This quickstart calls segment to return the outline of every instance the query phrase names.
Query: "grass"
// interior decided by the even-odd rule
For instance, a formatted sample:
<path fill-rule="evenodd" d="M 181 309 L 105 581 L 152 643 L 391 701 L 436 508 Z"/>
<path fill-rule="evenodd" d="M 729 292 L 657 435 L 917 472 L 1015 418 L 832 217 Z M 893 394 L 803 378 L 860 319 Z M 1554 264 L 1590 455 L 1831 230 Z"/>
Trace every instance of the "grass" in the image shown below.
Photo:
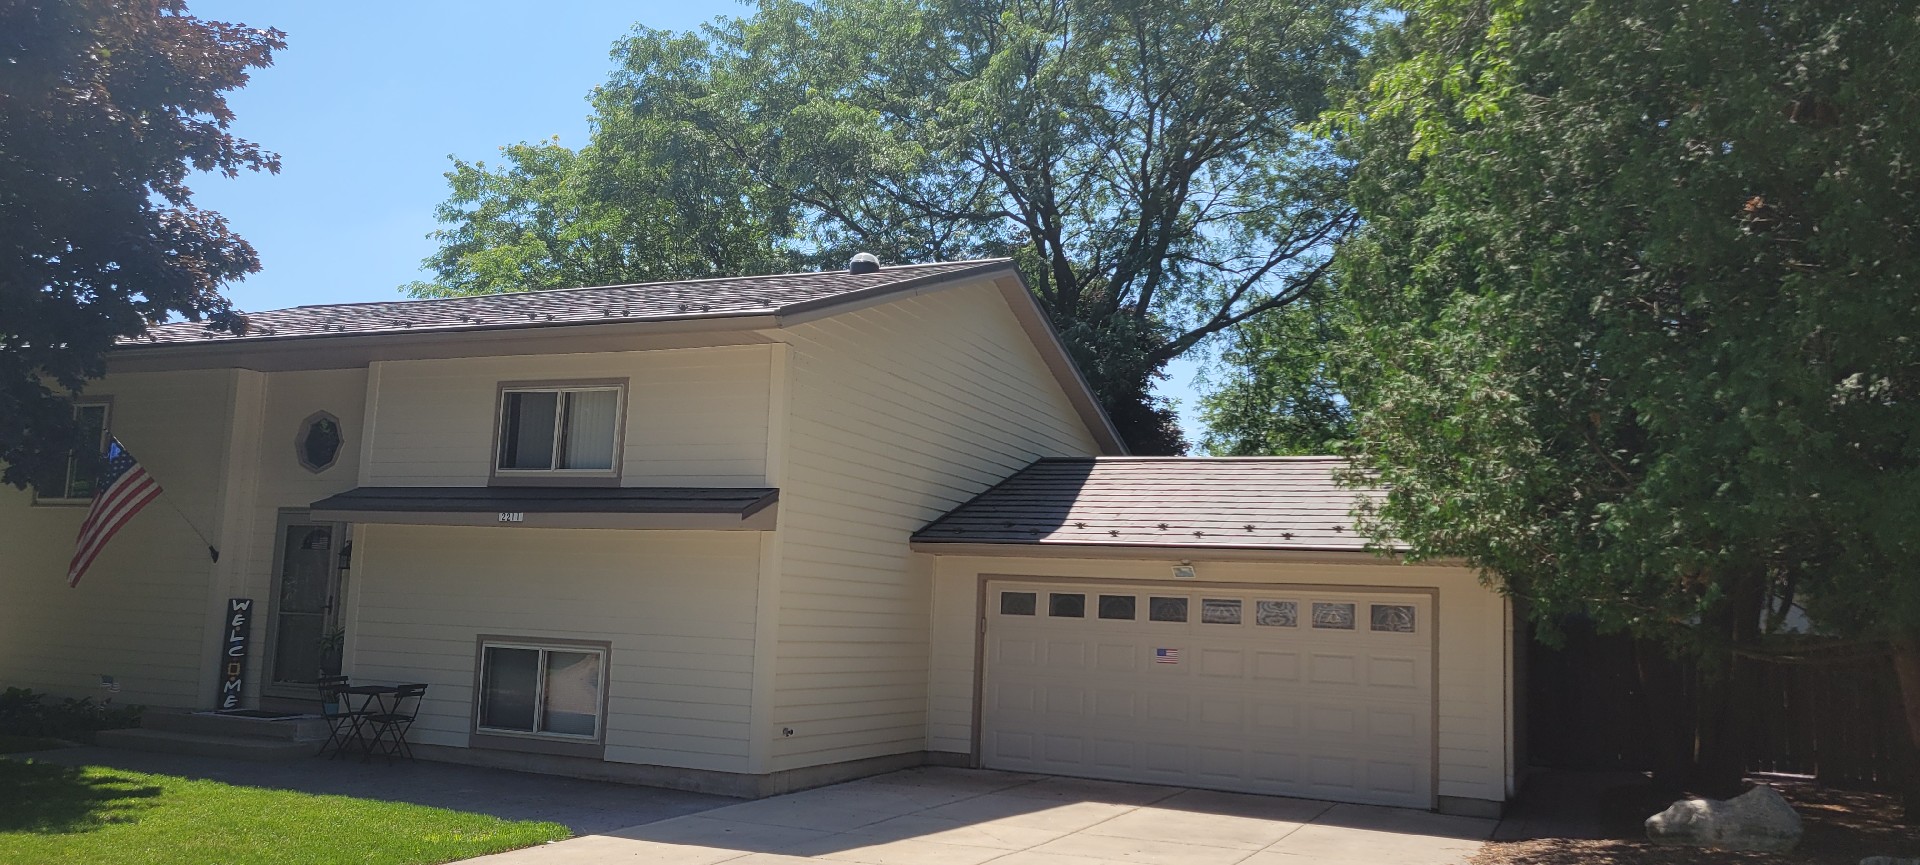
<path fill-rule="evenodd" d="M 12 735 L 0 735 L 0 754 L 8 754 L 47 750 L 69 747 L 70 743 L 55 739 Z"/>
<path fill-rule="evenodd" d="M 529 846 L 570 836 L 567 827 L 547 822 L 517 821 L 410 804 L 248 787 L 92 766 L 73 768 L 27 760 L 0 760 L 0 865 L 65 862 L 105 865 L 171 865 L 175 863 L 288 863 L 292 865 L 430 865 Z"/>

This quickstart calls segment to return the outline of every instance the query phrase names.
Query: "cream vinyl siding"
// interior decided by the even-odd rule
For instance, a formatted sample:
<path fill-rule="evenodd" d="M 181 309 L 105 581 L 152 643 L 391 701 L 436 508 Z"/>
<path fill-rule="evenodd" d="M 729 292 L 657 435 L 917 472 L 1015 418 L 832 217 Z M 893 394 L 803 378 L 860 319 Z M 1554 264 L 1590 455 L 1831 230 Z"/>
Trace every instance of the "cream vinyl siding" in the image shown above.
<path fill-rule="evenodd" d="M 236 381 L 247 373 L 222 370 L 113 375 L 93 384 L 86 397 L 112 397 L 111 430 L 160 483 L 166 492 L 120 529 L 76 589 L 66 586 L 66 573 L 74 537 L 88 510 L 85 506 L 32 506 L 30 492 L 0 488 L 0 580 L 7 601 L 0 605 L 0 683 L 68 696 L 103 697 L 98 676 L 113 675 L 122 686 L 116 703 L 195 707 L 211 701 L 212 639 L 214 611 L 210 584 L 215 568 L 202 541 L 175 507 L 217 540 L 226 492 Z"/>
<path fill-rule="evenodd" d="M 1504 801 L 1513 772 L 1506 735 L 1511 682 L 1510 617 L 1505 599 L 1481 586 L 1472 571 L 1462 568 L 1368 564 L 1316 564 L 1206 561 L 1196 556 L 1193 560 L 1199 582 L 1426 588 L 1437 589 L 1438 663 L 1438 796 Z M 1181 556 L 1144 550 L 1137 559 L 1077 559 L 1038 557 L 935 557 L 928 749 L 965 754 L 972 751 L 978 578 L 983 574 L 1040 582 L 1061 576 L 1179 588 L 1193 583 L 1171 578 L 1171 570 Z"/>
<path fill-rule="evenodd" d="M 412 736 L 420 743 L 466 747 L 471 727 L 477 637 L 484 635 L 531 640 L 554 638 L 610 642 L 606 760 L 730 772 L 746 772 L 760 545 L 758 533 L 531 529 L 362 525 L 356 527 L 353 619 L 348 625 L 347 668 L 355 680 L 426 683 L 430 686 Z"/>
<path fill-rule="evenodd" d="M 1041 456 L 1096 454 L 1096 444 L 994 285 L 983 283 L 920 295 L 791 327 L 777 335 L 792 345 L 784 472 L 780 505 L 777 639 L 769 656 L 773 674 L 768 772 L 922 750 L 927 730 L 929 560 L 910 553 L 907 537 L 925 523 Z"/>
<path fill-rule="evenodd" d="M 267 676 L 267 648 L 274 624 L 273 580 L 280 563 L 276 533 L 278 513 L 284 509 L 304 509 L 309 503 L 355 487 L 365 433 L 364 417 L 367 371 L 363 369 L 262 373 L 264 397 L 252 422 L 257 444 L 251 459 L 243 462 L 251 471 L 236 470 L 236 478 L 249 474 L 253 486 L 245 500 L 250 503 L 223 560 L 230 556 L 245 564 L 222 597 L 250 597 L 256 599 L 253 648 L 245 695 L 250 702 L 258 696 Z M 311 472 L 299 463 L 295 444 L 310 416 L 324 410 L 340 420 L 344 441 L 335 462 L 320 473 Z"/>
<path fill-rule="evenodd" d="M 488 484 L 497 424 L 497 393 L 500 382 L 627 378 L 621 472 L 623 485 L 755 486 L 766 484 L 770 346 L 728 347 L 559 355 L 378 362 L 372 365 L 371 384 L 375 421 L 361 481 L 368 486 L 480 486 Z"/>

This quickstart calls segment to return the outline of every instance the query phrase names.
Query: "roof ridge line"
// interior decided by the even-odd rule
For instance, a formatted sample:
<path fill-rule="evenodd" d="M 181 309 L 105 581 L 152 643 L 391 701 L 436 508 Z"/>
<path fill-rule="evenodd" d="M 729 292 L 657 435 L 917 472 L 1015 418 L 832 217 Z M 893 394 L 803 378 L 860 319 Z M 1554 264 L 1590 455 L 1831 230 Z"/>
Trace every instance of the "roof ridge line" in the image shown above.
<path fill-rule="evenodd" d="M 301 309 L 322 309 L 338 307 L 446 301 L 627 288 L 639 288 L 668 285 L 689 285 L 725 281 L 745 281 L 849 273 L 843 270 L 822 270 L 818 271 L 797 271 L 766 274 L 706 277 L 693 279 L 674 279 L 640 282 L 507 291 L 437 297 L 418 297 L 389 300 L 356 301 L 326 304 L 305 304 L 256 312 L 271 312 Z M 976 265 L 992 262 L 1012 261 L 1011 257 L 990 257 L 977 259 L 900 264 L 882 268 L 880 272 L 900 269 L 940 267 L 958 265 Z"/>

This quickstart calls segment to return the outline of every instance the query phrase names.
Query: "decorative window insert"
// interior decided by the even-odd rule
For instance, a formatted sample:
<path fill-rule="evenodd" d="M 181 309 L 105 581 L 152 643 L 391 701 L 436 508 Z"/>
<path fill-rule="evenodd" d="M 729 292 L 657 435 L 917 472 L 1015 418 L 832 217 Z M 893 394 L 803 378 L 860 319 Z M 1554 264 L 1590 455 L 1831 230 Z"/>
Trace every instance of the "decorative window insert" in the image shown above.
<path fill-rule="evenodd" d="M 481 645 L 481 674 L 476 708 L 477 730 L 487 733 L 503 733 L 573 740 L 596 740 L 602 735 L 607 675 L 607 651 L 604 647 L 485 640 Z"/>
<path fill-rule="evenodd" d="M 1202 603 L 1202 624 L 1238 625 L 1242 623 L 1242 600 L 1236 599 L 1203 598 Z"/>
<path fill-rule="evenodd" d="M 1372 604 L 1371 609 L 1371 630 L 1378 632 L 1413 633 L 1416 629 L 1414 605 L 1396 604 Z"/>
<path fill-rule="evenodd" d="M 1313 602 L 1312 607 L 1312 628 L 1321 629 L 1352 630 L 1355 626 L 1355 603 Z"/>
<path fill-rule="evenodd" d="M 1050 593 L 1049 600 L 1049 616 L 1056 617 L 1085 618 L 1086 595 L 1078 593 Z"/>
<path fill-rule="evenodd" d="M 301 425 L 299 436 L 295 443 L 296 459 L 302 467 L 313 473 L 322 472 L 334 465 L 344 444 L 344 434 L 339 420 L 328 412 L 322 411 L 309 416 Z"/>
<path fill-rule="evenodd" d="M 1256 625 L 1270 627 L 1297 627 L 1297 602 L 1280 600 L 1258 600 L 1256 604 L 1255 621 Z"/>
<path fill-rule="evenodd" d="M 572 476 L 589 477 L 616 477 L 624 403 L 624 385 L 597 382 L 565 385 L 508 385 L 501 387 L 495 465 L 495 478 Z"/>
<path fill-rule="evenodd" d="M 1133 621 L 1136 617 L 1136 597 L 1131 595 L 1099 595 L 1098 615 L 1100 619 Z"/>
<path fill-rule="evenodd" d="M 1189 611 L 1189 599 L 1184 597 L 1150 597 L 1149 601 L 1150 615 L 1150 621 L 1184 623 L 1188 621 Z"/>
<path fill-rule="evenodd" d="M 1000 595 L 1000 611 L 1001 615 L 1032 616 L 1036 614 L 1037 596 L 1036 592 L 1024 592 L 1002 591 Z"/>
<path fill-rule="evenodd" d="M 89 469 L 92 461 L 83 462 L 78 454 L 70 454 L 59 473 L 39 483 L 35 498 L 36 503 L 67 504 L 82 504 L 91 502 L 97 480 L 95 472 Z M 107 402 L 86 402 L 73 405 L 74 418 L 80 432 L 79 440 L 92 444 L 96 455 L 105 453 L 111 409 Z"/>

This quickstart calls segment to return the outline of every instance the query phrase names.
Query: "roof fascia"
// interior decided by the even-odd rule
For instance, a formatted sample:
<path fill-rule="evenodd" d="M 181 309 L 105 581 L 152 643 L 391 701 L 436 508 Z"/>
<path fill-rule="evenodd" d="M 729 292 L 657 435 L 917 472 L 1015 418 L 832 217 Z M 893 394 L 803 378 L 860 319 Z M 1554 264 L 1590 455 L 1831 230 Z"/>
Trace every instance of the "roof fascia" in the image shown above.
<path fill-rule="evenodd" d="M 266 340 L 235 340 L 204 343 L 139 345 L 113 349 L 108 354 L 109 371 L 118 373 L 240 367 L 263 371 L 361 368 L 374 361 L 440 359 L 466 357 L 580 353 L 769 344 L 776 342 L 758 331 L 777 326 L 771 314 L 610 322 L 575 322 L 507 328 L 307 335 Z"/>
<path fill-rule="evenodd" d="M 1158 557 L 1170 560 L 1290 562 L 1336 564 L 1365 564 L 1404 563 L 1403 557 L 1362 551 L 1297 548 L 1129 544 L 1072 544 L 1037 542 L 955 542 L 914 540 L 910 544 L 912 551 L 939 556 L 1010 557 L 1138 560 Z M 1453 567 L 1459 564 L 1429 562 Z"/>

